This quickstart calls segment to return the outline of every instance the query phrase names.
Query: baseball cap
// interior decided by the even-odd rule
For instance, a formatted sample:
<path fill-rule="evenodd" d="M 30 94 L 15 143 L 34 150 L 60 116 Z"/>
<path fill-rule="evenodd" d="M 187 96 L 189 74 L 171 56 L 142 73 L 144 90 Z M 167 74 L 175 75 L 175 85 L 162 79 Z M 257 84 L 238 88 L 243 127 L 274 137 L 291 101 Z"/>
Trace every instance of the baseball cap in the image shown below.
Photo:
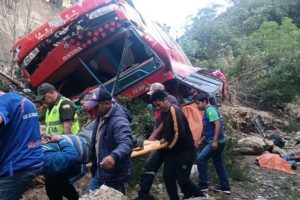
<path fill-rule="evenodd" d="M 111 101 L 112 100 L 112 96 L 105 90 L 99 87 L 91 91 L 89 98 L 84 104 L 84 107 L 88 109 L 89 110 L 95 108 L 99 103 L 107 101 Z"/>
<path fill-rule="evenodd" d="M 37 96 L 36 100 L 38 101 L 42 101 L 44 98 L 46 93 L 52 90 L 56 90 L 56 88 L 52 85 L 48 83 L 44 83 L 40 85 L 37 89 L 38 96 Z"/>
<path fill-rule="evenodd" d="M 152 95 L 155 91 L 164 91 L 165 90 L 165 86 L 163 84 L 159 83 L 155 83 L 151 84 L 149 91 L 147 93 L 148 95 Z"/>

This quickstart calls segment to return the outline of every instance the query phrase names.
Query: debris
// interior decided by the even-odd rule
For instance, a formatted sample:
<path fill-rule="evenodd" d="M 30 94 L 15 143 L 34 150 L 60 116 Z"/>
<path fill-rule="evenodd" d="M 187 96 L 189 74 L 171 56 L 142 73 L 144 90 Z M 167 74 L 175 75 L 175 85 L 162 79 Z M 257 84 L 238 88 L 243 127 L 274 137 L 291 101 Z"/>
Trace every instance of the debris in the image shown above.
<path fill-rule="evenodd" d="M 120 192 L 112 188 L 105 186 L 107 185 L 102 185 L 99 189 L 92 192 L 87 195 L 83 195 L 80 199 L 81 200 L 126 200 L 126 197 Z"/>

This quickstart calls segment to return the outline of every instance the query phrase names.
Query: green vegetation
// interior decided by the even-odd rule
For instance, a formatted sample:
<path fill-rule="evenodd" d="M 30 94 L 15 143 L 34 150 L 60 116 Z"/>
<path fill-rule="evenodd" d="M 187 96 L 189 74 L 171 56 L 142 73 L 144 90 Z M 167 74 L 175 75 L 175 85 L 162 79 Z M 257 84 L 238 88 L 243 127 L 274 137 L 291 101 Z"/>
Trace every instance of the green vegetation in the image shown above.
<path fill-rule="evenodd" d="M 147 105 L 141 100 L 137 99 L 135 100 L 131 100 L 125 97 L 120 97 L 122 98 L 119 98 L 118 102 L 129 110 L 130 110 L 133 118 L 132 122 L 132 126 L 133 134 L 135 134 L 142 135 L 144 138 L 148 138 L 155 126 L 155 122 L 154 115 L 151 110 L 147 109 Z"/>
<path fill-rule="evenodd" d="M 133 118 L 132 122 L 132 126 L 133 134 L 137 134 L 141 135 L 145 138 L 148 138 L 149 135 L 153 130 L 155 126 L 155 121 L 154 116 L 151 110 L 146 109 L 147 105 L 142 101 L 137 99 L 133 101 L 124 97 L 123 97 L 119 99 L 119 103 L 124 106 L 131 111 Z M 133 171 L 131 179 L 129 183 L 129 190 L 134 189 L 134 188 L 138 183 L 142 174 L 144 165 L 147 157 L 149 155 L 147 155 L 132 159 L 133 163 Z"/>
<path fill-rule="evenodd" d="M 232 84 L 237 91 L 237 95 L 246 102 L 257 104 L 266 109 L 279 106 L 283 103 L 290 102 L 300 97 L 300 29 L 298 28 L 300 24 L 300 13 L 296 10 L 300 10 L 300 2 L 296 0 L 283 1 L 277 0 L 232 0 L 231 5 L 223 12 L 224 8 L 218 5 L 214 5 L 210 7 L 199 10 L 196 17 L 192 19 L 192 23 L 186 28 L 186 33 L 181 37 L 180 41 L 189 57 L 195 66 L 215 68 L 220 68 L 228 74 L 230 79 L 235 81 Z"/>

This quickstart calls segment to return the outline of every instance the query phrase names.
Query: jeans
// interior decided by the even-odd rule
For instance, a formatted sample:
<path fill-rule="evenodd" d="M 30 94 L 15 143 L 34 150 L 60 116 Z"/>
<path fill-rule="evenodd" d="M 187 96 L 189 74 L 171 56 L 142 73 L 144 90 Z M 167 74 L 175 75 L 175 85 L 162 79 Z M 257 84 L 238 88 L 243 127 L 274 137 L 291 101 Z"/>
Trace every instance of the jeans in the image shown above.
<path fill-rule="evenodd" d="M 140 188 L 139 195 L 140 197 L 147 196 L 148 196 L 153 182 L 156 174 L 159 169 L 163 163 L 164 160 L 163 153 L 162 151 L 153 151 L 149 156 L 146 162 L 144 167 L 144 171 L 141 178 L 140 183 Z"/>
<path fill-rule="evenodd" d="M 127 191 L 126 192 L 127 186 L 127 181 L 117 181 L 105 182 L 101 181 L 99 177 L 98 178 L 98 173 L 94 176 L 92 176 L 88 186 L 88 192 L 93 191 L 99 189 L 102 185 L 106 185 L 107 186 L 115 189 L 121 192 L 125 195 L 126 195 Z"/>
<path fill-rule="evenodd" d="M 205 146 L 199 154 L 197 158 L 197 165 L 199 173 L 199 179 L 198 186 L 201 188 L 207 188 L 208 186 L 207 164 L 207 161 L 211 158 L 212 158 L 214 167 L 215 167 L 217 174 L 219 178 L 221 188 L 226 189 L 230 189 L 230 187 L 226 170 L 224 164 L 222 156 L 222 152 L 225 146 L 225 142 L 221 143 L 218 143 L 218 147 L 216 150 L 212 150 L 212 143 L 209 143 L 205 145 Z"/>
<path fill-rule="evenodd" d="M 188 198 L 201 196 L 200 192 L 197 188 L 190 180 L 190 174 L 192 166 L 194 161 L 195 151 L 196 150 L 192 149 L 175 155 L 171 153 L 165 154 L 164 167 L 163 176 L 166 188 L 169 196 L 171 200 L 179 200 L 176 181 L 178 181 L 178 183 L 181 189 L 181 191 L 184 195 L 184 198 Z"/>
<path fill-rule="evenodd" d="M 41 169 L 33 169 L 31 170 L 21 171 L 17 172 L 12 176 L 7 175 L 9 176 L 0 177 L 0 199 L 3 200 L 17 200 L 21 199 L 22 195 L 26 190 L 27 185 L 40 173 Z"/>

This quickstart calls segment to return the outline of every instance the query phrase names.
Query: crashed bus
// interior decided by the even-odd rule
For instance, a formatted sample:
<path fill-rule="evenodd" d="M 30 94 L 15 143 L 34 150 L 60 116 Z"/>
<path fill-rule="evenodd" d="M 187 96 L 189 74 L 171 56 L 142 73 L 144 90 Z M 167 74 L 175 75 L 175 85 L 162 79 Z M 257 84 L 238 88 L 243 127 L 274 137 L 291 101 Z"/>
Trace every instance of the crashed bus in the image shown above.
<path fill-rule="evenodd" d="M 54 85 L 66 97 L 77 97 L 99 85 L 103 86 L 114 96 L 122 95 L 133 99 L 144 95 L 150 84 L 157 82 L 164 83 L 167 91 L 179 98 L 183 98 L 188 94 L 190 89 L 208 93 L 213 96 L 221 96 L 225 93 L 224 81 L 203 69 L 192 66 L 181 48 L 167 33 L 160 25 L 144 18 L 135 8 L 131 1 L 119 0 L 84 0 L 63 11 L 56 17 L 41 26 L 15 43 L 13 49 L 17 56 L 17 63 L 33 89 L 37 87 L 44 82 L 48 82 Z"/>

